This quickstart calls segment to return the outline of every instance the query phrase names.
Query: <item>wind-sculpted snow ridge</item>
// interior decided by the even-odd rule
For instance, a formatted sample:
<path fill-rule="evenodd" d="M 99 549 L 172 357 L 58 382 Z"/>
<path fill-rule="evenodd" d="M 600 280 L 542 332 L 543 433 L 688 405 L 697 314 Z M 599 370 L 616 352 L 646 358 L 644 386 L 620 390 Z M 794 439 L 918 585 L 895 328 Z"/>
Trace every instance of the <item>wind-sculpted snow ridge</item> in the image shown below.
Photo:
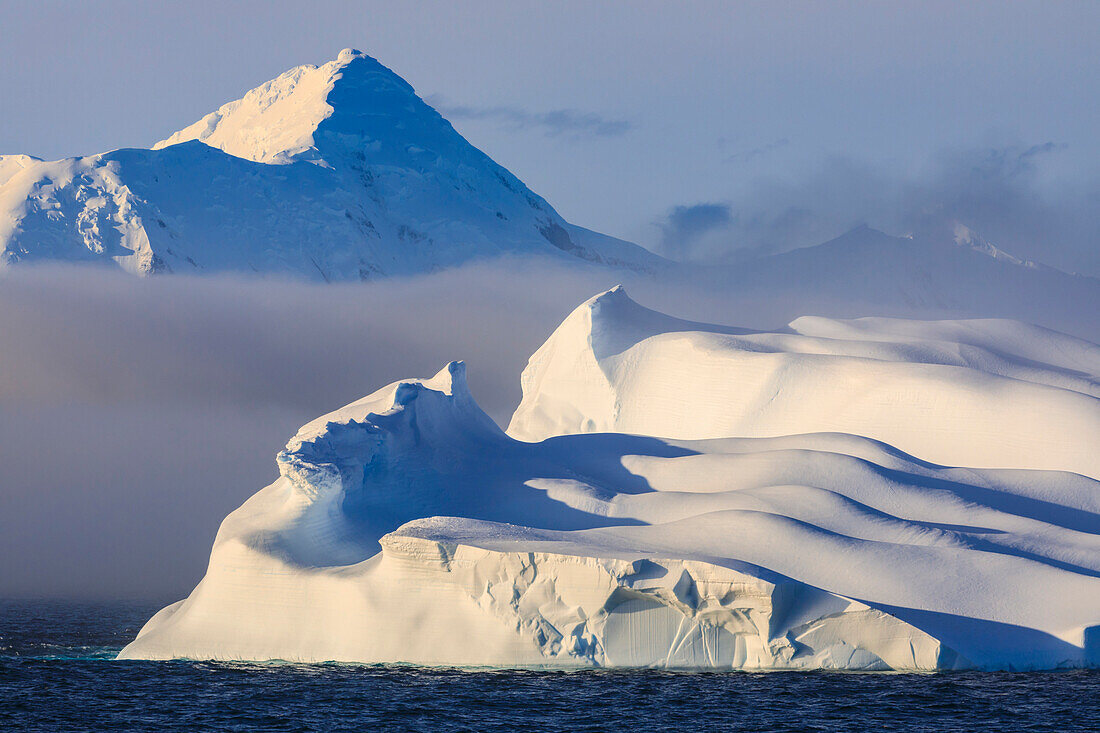
<path fill-rule="evenodd" d="M 1031 669 L 1100 664 L 1100 482 L 1072 471 L 948 467 L 927 462 L 870 437 L 838 432 L 735 438 L 722 421 L 698 423 L 708 439 L 689 440 L 620 433 L 580 433 L 525 443 L 504 433 L 481 411 L 466 388 L 463 365 L 455 362 L 429 380 L 400 381 L 303 427 L 278 457 L 281 477 L 230 515 L 219 529 L 206 575 L 188 598 L 160 611 L 121 654 L 122 658 L 196 658 L 540 667 L 630 666 L 769 669 Z M 607 359 L 657 362 L 675 399 L 648 394 L 649 410 L 669 412 L 669 423 L 687 433 L 687 412 L 709 420 L 699 383 L 680 384 L 689 366 L 711 376 L 710 398 L 730 401 L 715 354 L 688 334 L 757 344 L 802 343 L 782 354 L 820 352 L 856 371 L 848 377 L 822 366 L 845 398 L 833 400 L 821 384 L 800 392 L 803 411 L 827 413 L 849 400 L 875 383 L 857 372 L 869 363 L 952 369 L 959 395 L 916 369 L 909 375 L 874 373 L 880 381 L 910 379 L 910 391 L 948 402 L 970 421 L 992 405 L 961 400 L 963 387 L 982 397 L 993 379 L 1003 403 L 1044 399 L 1064 419 L 1075 394 L 1093 411 L 1077 420 L 1079 454 L 1097 445 L 1085 431 L 1095 417 L 1094 346 L 1017 324 L 803 321 L 782 335 L 696 325 L 642 309 L 616 290 L 583 305 L 534 357 L 524 382 L 526 414 L 538 403 L 546 425 L 550 408 L 600 429 L 597 397 L 607 397 Z M 570 401 L 549 365 L 578 334 L 589 355 L 572 352 L 577 400 Z M 630 350 L 668 332 L 692 348 L 682 353 Z M 988 458 L 995 436 L 978 420 L 973 450 Z M 896 422 L 917 419 L 896 391 L 878 409 L 897 409 Z M 872 434 L 890 421 L 869 409 L 852 412 Z M 1017 464 L 1043 462 L 1025 448 L 1040 436 L 1020 432 Z M 780 360 L 759 365 L 799 374 Z"/>
<path fill-rule="evenodd" d="M 532 357 L 522 377 L 524 397 L 508 428 L 510 436 L 532 441 L 563 433 L 626 432 L 681 439 L 698 439 L 722 436 L 765 437 L 814 432 L 843 432 L 875 439 L 934 463 L 999 468 L 1066 470 L 1100 479 L 1100 346 L 1049 330 L 1006 320 L 916 321 L 881 318 L 845 320 L 803 316 L 777 332 L 759 332 L 676 320 L 638 305 L 619 287 L 595 297 L 575 310 Z"/>
<path fill-rule="evenodd" d="M 355 280 L 428 271 L 472 260 L 508 255 L 528 255 L 646 270 L 664 261 L 638 246 L 571 225 L 513 175 L 467 142 L 399 76 L 364 53 L 346 48 L 332 63 L 294 68 L 149 149 L 132 149 L 47 163 L 27 156 L 0 156 L 0 270 L 15 263 L 50 260 L 102 262 L 134 273 L 227 271 L 291 275 L 321 280 Z"/>

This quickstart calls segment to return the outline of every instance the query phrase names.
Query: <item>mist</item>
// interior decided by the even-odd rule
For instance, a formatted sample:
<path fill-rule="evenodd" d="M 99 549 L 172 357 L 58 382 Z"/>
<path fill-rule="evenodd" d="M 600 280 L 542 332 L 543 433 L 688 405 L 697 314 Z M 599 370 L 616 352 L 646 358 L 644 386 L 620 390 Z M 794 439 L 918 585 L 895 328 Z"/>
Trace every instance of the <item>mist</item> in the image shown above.
<path fill-rule="evenodd" d="M 466 360 L 471 390 L 481 406 L 504 426 L 520 398 L 519 376 L 529 356 L 577 304 L 624 279 L 622 273 L 512 262 L 472 266 L 431 275 L 352 285 L 327 285 L 230 277 L 165 277 L 138 279 L 114 271 L 53 266 L 24 268 L 0 278 L 0 597 L 138 598 L 165 601 L 185 596 L 201 577 L 220 520 L 246 498 L 278 477 L 274 456 L 302 424 L 401 378 L 430 376 L 452 359 Z M 723 297 L 638 278 L 626 284 L 642 302 L 690 317 L 726 320 Z"/>
<path fill-rule="evenodd" d="M 820 244 L 864 223 L 894 235 L 949 237 L 955 222 L 963 223 L 1006 252 L 1065 270 L 1095 276 L 1100 274 L 1100 220 L 1094 215 L 1100 203 L 1100 170 L 1075 163 L 1088 173 L 1066 176 L 1067 161 L 1077 159 L 1073 148 L 1053 140 L 1040 143 L 944 149 L 932 154 L 915 170 L 898 169 L 845 155 L 818 160 L 798 172 L 758 177 L 740 194 L 720 202 L 708 201 L 676 206 L 654 222 L 658 251 L 669 257 L 696 262 L 727 262 Z"/>
<path fill-rule="evenodd" d="M 957 304 L 952 311 L 885 300 L 857 302 L 852 292 L 839 295 L 811 279 L 746 281 L 718 271 L 711 277 L 696 269 L 647 276 L 540 259 L 483 262 L 432 274 L 353 284 L 326 284 L 235 276 L 137 278 L 106 268 L 49 265 L 15 268 L 0 278 L 0 596 L 169 601 L 184 597 L 201 578 L 220 520 L 278 475 L 274 456 L 301 425 L 400 379 L 432 376 L 450 360 L 465 360 L 470 389 L 481 407 L 503 428 L 521 398 L 520 375 L 530 356 L 576 306 L 620 282 L 641 305 L 686 319 L 764 329 L 780 328 L 798 315 L 936 317 L 1044 317 L 1068 329 L 1077 322 L 1067 316 L 1091 310 L 1027 295 Z M 1089 304 L 1095 293 L 1086 282 L 1074 285 Z"/>

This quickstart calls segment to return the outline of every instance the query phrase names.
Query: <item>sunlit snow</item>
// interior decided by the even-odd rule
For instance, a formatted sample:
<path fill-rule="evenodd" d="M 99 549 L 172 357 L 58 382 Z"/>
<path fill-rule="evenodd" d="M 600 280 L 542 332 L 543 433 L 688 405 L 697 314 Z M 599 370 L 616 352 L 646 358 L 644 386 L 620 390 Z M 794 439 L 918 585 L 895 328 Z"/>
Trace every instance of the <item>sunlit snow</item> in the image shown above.
<path fill-rule="evenodd" d="M 463 364 L 451 363 L 432 379 L 400 381 L 304 426 L 278 457 L 281 476 L 223 521 L 206 576 L 188 598 L 159 612 L 121 657 L 317 660 L 469 665 L 887 669 L 1048 668 L 1096 663 L 1100 597 L 1100 468 L 1093 448 L 1100 443 L 1100 347 L 1059 334 L 1012 322 L 799 319 L 784 331 L 768 333 L 686 322 L 640 307 L 618 287 L 579 306 L 533 357 L 523 377 L 524 398 L 507 435 L 482 412 L 466 389 Z"/>

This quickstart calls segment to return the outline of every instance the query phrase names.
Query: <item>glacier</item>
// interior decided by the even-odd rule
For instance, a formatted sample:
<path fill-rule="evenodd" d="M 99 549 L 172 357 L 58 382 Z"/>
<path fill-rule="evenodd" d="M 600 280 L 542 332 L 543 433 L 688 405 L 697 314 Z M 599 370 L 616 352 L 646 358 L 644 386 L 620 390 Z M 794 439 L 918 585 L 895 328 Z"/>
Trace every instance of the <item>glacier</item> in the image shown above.
<path fill-rule="evenodd" d="M 509 667 L 630 667 L 853 670 L 1038 669 L 1100 665 L 1100 486 L 1095 453 L 1100 425 L 1100 346 L 1018 322 L 801 318 L 774 333 L 689 322 L 643 308 L 616 287 L 579 306 L 535 353 L 522 377 L 523 399 L 506 433 L 481 410 L 467 388 L 463 363 L 453 361 L 432 378 L 396 382 L 302 427 L 277 457 L 280 477 L 223 520 L 204 577 L 189 596 L 154 615 L 120 658 L 327 661 Z"/>

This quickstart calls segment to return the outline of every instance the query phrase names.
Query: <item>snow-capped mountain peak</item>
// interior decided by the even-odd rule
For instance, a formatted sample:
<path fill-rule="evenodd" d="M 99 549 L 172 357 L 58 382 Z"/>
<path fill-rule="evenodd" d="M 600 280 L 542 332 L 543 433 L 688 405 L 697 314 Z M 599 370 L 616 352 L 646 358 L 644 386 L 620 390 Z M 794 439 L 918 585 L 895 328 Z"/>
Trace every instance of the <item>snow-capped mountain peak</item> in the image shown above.
<path fill-rule="evenodd" d="M 335 59 L 320 66 L 309 64 L 296 67 L 249 91 L 242 98 L 227 103 L 193 124 L 154 145 L 153 150 L 191 140 L 198 140 L 235 156 L 262 163 L 286 164 L 299 160 L 323 161 L 321 147 L 345 153 L 361 144 L 370 152 L 384 141 L 391 142 L 395 132 L 406 130 L 410 121 L 424 117 L 416 127 L 450 127 L 438 114 L 417 97 L 412 87 L 399 76 L 370 56 L 356 49 L 346 48 Z"/>
<path fill-rule="evenodd" d="M 322 66 L 301 65 L 250 91 L 147 150 L 125 150 L 53 163 L 12 156 L 0 160 L 0 267 L 33 260 L 104 261 L 135 273 L 229 271 L 285 274 L 328 281 L 362 279 L 432 271 L 469 261 L 509 255 L 539 256 L 645 270 L 664 262 L 638 246 L 568 224 L 547 202 L 460 135 L 398 75 L 361 51 L 347 49 Z"/>
<path fill-rule="evenodd" d="M 422 176 L 446 179 L 446 188 L 482 194 L 492 191 L 505 197 L 521 194 L 526 207 L 552 212 L 552 208 L 514 176 L 464 139 L 439 113 L 420 98 L 405 80 L 364 52 L 347 47 L 334 60 L 320 66 L 306 65 L 295 68 L 256 88 L 154 146 L 158 149 L 195 139 L 235 156 L 261 163 L 284 164 L 307 161 L 347 172 L 360 179 L 374 180 L 380 169 L 413 171 Z"/>

